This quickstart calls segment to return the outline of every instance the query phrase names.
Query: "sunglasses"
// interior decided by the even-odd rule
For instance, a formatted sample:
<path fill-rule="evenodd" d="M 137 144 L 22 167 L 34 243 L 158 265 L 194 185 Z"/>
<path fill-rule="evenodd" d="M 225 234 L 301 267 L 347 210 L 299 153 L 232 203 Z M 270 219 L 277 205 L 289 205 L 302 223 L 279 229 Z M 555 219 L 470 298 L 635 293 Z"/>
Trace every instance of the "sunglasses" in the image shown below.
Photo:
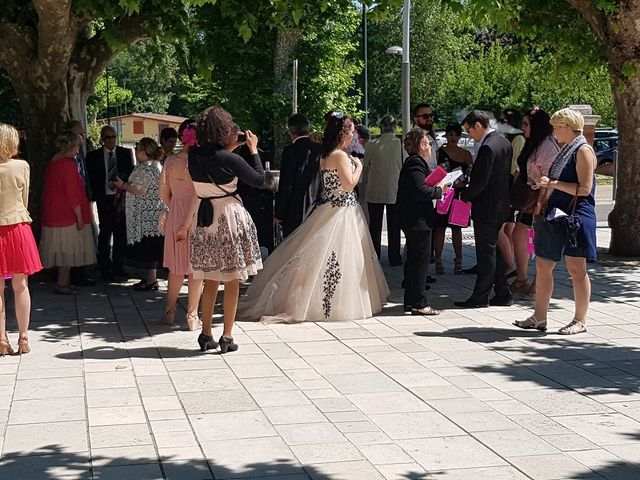
<path fill-rule="evenodd" d="M 423 118 L 425 119 L 434 118 L 435 114 L 433 113 L 424 113 L 426 114 L 415 115 L 414 118 Z"/>

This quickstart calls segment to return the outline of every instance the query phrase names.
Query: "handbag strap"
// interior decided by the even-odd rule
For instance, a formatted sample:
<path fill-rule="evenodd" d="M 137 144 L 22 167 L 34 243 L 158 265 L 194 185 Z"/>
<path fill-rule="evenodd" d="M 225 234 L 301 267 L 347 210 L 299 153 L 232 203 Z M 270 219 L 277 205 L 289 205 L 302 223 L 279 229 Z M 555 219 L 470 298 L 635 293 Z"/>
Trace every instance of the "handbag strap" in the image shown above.
<path fill-rule="evenodd" d="M 579 183 L 577 183 L 576 186 L 576 191 L 572 201 L 571 213 L 572 217 L 575 213 L 577 203 L 579 188 Z"/>

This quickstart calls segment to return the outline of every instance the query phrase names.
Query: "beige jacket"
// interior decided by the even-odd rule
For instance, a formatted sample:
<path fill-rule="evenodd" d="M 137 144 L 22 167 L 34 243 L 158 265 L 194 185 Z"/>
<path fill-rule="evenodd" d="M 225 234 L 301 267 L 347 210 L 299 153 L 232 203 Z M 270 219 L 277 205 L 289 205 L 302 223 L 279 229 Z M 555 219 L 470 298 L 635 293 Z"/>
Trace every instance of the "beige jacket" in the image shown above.
<path fill-rule="evenodd" d="M 0 225 L 4 226 L 31 222 L 31 218 L 27 210 L 29 191 L 30 171 L 28 163 L 23 160 L 12 159 L 8 161 L 0 164 Z"/>
<path fill-rule="evenodd" d="M 398 138 L 392 133 L 384 133 L 379 137 L 367 143 L 365 147 L 365 151 L 363 164 L 367 170 L 367 180 L 366 185 L 365 200 L 370 203 L 395 204 L 398 186 L 398 182 L 399 174 L 402 168 L 404 151 Z"/>

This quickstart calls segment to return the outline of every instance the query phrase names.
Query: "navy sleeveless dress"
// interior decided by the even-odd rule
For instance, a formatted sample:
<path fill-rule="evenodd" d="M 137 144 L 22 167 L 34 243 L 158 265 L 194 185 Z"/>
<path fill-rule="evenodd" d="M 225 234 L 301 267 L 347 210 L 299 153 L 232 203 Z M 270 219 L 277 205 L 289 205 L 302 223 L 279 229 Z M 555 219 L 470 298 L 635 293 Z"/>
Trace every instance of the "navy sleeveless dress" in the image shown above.
<path fill-rule="evenodd" d="M 577 200 L 575 213 L 580 219 L 582 223 L 581 229 L 578 231 L 576 248 L 565 248 L 565 255 L 573 257 L 585 257 L 589 263 L 597 261 L 595 194 L 595 178 L 594 178 L 591 191 L 588 196 L 579 196 Z M 574 195 L 563 192 L 558 190 L 554 190 L 549 198 L 548 203 L 549 209 L 554 208 L 558 208 L 569 214 L 571 213 L 572 203 Z M 578 183 L 577 164 L 577 151 L 567 163 L 561 173 L 558 179 L 560 181 L 572 183 Z"/>

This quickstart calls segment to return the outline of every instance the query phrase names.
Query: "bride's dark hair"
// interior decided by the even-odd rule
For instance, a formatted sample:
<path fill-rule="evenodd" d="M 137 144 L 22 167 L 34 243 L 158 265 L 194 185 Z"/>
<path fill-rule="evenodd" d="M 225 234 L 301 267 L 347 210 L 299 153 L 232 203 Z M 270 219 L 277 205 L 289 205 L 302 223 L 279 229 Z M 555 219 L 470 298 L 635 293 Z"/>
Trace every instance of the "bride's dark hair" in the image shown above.
<path fill-rule="evenodd" d="M 341 144 L 349 133 L 353 125 L 353 121 L 351 117 L 340 112 L 331 112 L 327 116 L 326 126 L 323 135 L 322 150 L 321 157 L 326 157 Z"/>

